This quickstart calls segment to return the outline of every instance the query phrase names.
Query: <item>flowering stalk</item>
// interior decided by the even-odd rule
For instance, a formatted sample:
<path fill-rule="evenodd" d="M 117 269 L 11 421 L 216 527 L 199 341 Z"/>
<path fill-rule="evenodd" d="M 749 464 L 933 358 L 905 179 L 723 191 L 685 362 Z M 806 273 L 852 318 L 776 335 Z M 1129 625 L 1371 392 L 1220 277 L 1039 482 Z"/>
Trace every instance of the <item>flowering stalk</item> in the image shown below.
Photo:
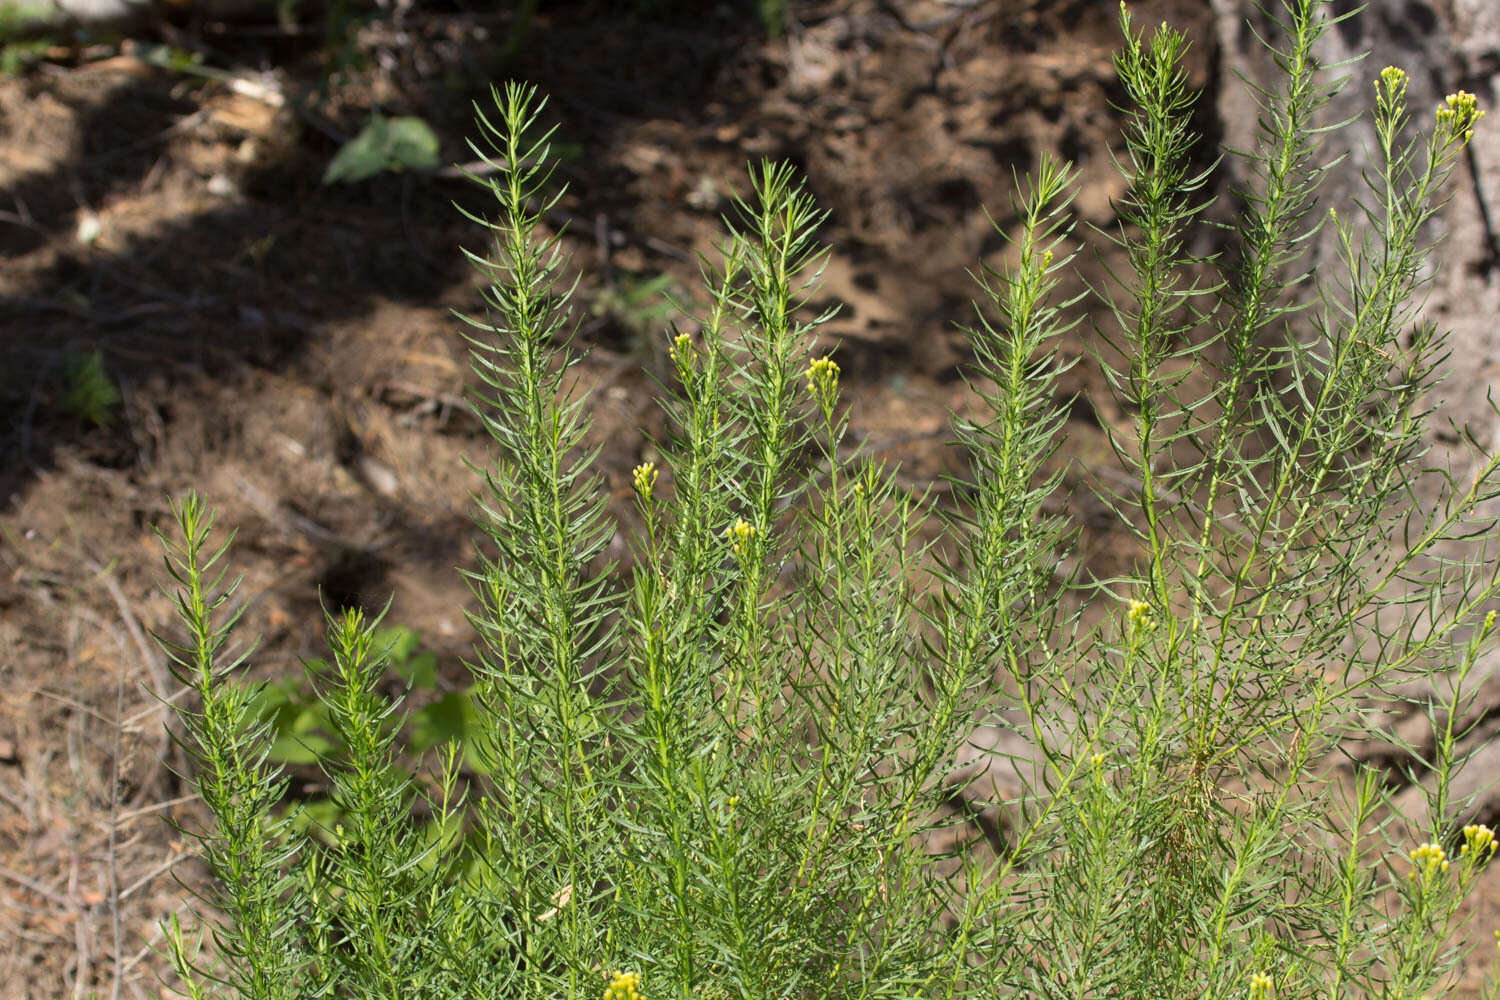
<path fill-rule="evenodd" d="M 1318 0 L 1282 4 L 1284 87 L 1258 92 L 1264 113 L 1232 246 L 1216 261 L 1186 251 L 1206 203 L 1180 32 L 1138 33 L 1122 9 L 1125 191 L 1115 242 L 1127 264 L 1095 295 L 1108 317 L 1105 381 L 1134 426 L 1111 434 L 1125 487 L 1100 497 L 1139 546 L 1121 579 L 1089 578 L 1063 489 L 1063 340 L 1083 317 L 1064 289 L 1080 242 L 1070 209 L 1078 174 L 1048 155 L 1019 186 L 1007 262 L 980 270 L 967 417 L 955 429 L 969 466 L 942 507 L 863 454 L 850 426 L 846 345 L 818 345 L 819 211 L 787 165 L 758 164 L 715 257 L 701 261 L 706 296 L 666 338 L 665 429 L 630 469 L 636 521 L 612 522 L 584 404 L 562 392 L 576 353 L 549 165 L 543 101 L 520 84 L 496 92 L 494 117 L 480 116 L 496 213 L 475 263 L 486 283 L 486 314 L 470 318 L 478 409 L 500 457 L 481 472 L 474 684 L 456 743 L 437 750 L 430 773 L 410 774 L 372 625 L 355 611 L 330 618 L 332 660 L 314 669 L 326 725 L 344 750 L 320 760 L 340 819 L 326 826 L 274 814 L 284 787 L 247 689 L 223 683 L 223 589 L 202 503 L 184 501 L 169 558 L 185 640 L 172 647 L 177 674 L 202 706 L 183 709 L 199 787 L 219 826 L 202 838 L 222 909 L 219 976 L 173 924 L 169 946 L 196 997 L 217 977 L 242 996 L 485 996 L 614 1000 L 753 1000 L 1431 995 L 1461 953 L 1447 944 L 1460 901 L 1495 855 L 1496 837 L 1453 795 L 1474 665 L 1491 647 L 1500 569 L 1474 539 L 1493 536 L 1500 458 L 1481 454 L 1465 483 L 1422 465 L 1426 398 L 1438 380 L 1443 336 L 1415 314 L 1441 185 L 1484 114 L 1470 95 L 1453 94 L 1413 139 L 1404 72 L 1390 67 L 1374 79 L 1380 167 L 1358 212 L 1326 216 L 1316 204 L 1325 163 L 1316 123 L 1332 92 L 1311 53 L 1330 22 Z M 1434 718 L 1427 815 L 1404 817 L 1419 834 L 1382 865 L 1382 775 L 1357 767 L 1347 806 L 1318 765 L 1360 728 L 1366 704 L 1441 671 L 1452 681 Z M 1331 226 L 1342 256 L 1305 281 L 1303 258 L 1319 225 Z M 1441 507 L 1410 502 L 1432 480 Z M 1173 371 L 1204 372 L 1206 397 Z"/>

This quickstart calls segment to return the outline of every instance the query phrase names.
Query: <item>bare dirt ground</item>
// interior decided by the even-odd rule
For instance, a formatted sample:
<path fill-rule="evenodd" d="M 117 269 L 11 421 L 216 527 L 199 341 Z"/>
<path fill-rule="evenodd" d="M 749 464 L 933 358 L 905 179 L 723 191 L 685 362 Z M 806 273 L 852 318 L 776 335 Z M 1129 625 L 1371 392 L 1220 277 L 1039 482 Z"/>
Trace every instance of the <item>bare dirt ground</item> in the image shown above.
<path fill-rule="evenodd" d="M 371 108 L 424 117 L 440 134 L 445 162 L 471 159 L 463 144 L 510 18 L 436 4 L 376 21 L 353 36 L 361 62 L 316 102 L 326 52 L 318 32 L 194 18 L 164 34 L 224 76 L 158 69 L 129 46 L 63 54 L 0 86 L 0 831 L 0 997 L 157 996 L 161 920 L 185 907 L 174 877 L 198 879 L 187 844 L 162 820 L 193 822 L 197 808 L 172 770 L 161 703 L 178 693 L 147 633 L 169 627 L 154 529 L 169 527 L 168 499 L 195 488 L 240 532 L 232 557 L 245 605 L 243 636 L 261 636 L 256 669 L 285 675 L 322 650 L 321 604 L 392 605 L 389 619 L 419 630 L 451 684 L 462 683 L 469 595 L 455 567 L 469 564 L 469 459 L 484 464 L 492 450 L 464 405 L 468 361 L 452 311 L 478 307 L 478 284 L 458 249 L 483 243 L 451 203 L 484 213 L 485 193 L 444 173 L 387 174 L 357 185 L 321 186 L 323 166 Z M 630 470 L 661 426 L 645 370 L 660 364 L 662 319 L 620 303 L 661 275 L 688 292 L 748 157 L 794 161 L 829 215 L 826 296 L 844 307 L 829 333 L 854 407 L 854 433 L 917 484 L 937 483 L 958 458 L 945 444 L 949 414 L 971 405 L 961 379 L 973 268 L 1006 253 L 983 210 L 1007 227 L 1012 176 L 1049 149 L 1081 165 L 1083 219 L 1107 226 L 1117 197 L 1113 3 L 1067 0 L 967 4 L 876 0 L 795 4 L 790 34 L 769 41 L 752 21 L 713 13 L 651 21 L 601 1 L 546 4 L 509 72 L 550 93 L 571 191 L 557 211 L 582 280 L 580 388 L 587 386 L 607 484 L 625 512 Z M 91 427 L 64 405 L 61 364 L 96 348 L 123 397 L 114 427 Z M 1193 83 L 1212 93 L 1220 84 L 1206 4 L 1193 0 L 1139 3 L 1138 23 L 1168 19 L 1194 36 Z M 1100 427 L 1122 415 L 1080 401 L 1068 430 L 1080 471 L 1105 448 Z M 1127 544 L 1086 508 L 1083 557 L 1102 567 L 1128 560 Z M 1102 390 L 1091 366 L 1079 366 L 1066 390 Z"/>

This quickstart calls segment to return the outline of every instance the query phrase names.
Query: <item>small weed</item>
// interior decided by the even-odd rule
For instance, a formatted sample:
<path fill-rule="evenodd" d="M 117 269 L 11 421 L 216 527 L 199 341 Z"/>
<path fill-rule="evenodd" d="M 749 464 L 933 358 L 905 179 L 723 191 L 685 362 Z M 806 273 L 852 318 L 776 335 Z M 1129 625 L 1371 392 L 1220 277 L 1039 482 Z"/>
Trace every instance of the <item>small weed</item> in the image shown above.
<path fill-rule="evenodd" d="M 632 353 L 643 354 L 658 348 L 661 328 L 680 312 L 675 303 L 681 295 L 670 275 L 662 274 L 654 276 L 617 274 L 612 285 L 600 289 L 591 301 L 589 311 L 592 316 L 615 325 L 626 334 Z"/>
<path fill-rule="evenodd" d="M 105 369 L 102 351 L 96 349 L 88 352 L 72 351 L 65 354 L 60 364 L 60 372 L 63 388 L 60 404 L 64 410 L 100 428 L 107 429 L 113 426 L 117 420 L 117 409 L 122 400 L 119 390 Z"/>
<path fill-rule="evenodd" d="M 61 42 L 52 32 L 36 31 L 36 26 L 46 24 L 56 11 L 48 4 L 15 3 L 10 0 L 0 0 L 0 75 L 19 75 L 43 59 L 49 50 Z"/>

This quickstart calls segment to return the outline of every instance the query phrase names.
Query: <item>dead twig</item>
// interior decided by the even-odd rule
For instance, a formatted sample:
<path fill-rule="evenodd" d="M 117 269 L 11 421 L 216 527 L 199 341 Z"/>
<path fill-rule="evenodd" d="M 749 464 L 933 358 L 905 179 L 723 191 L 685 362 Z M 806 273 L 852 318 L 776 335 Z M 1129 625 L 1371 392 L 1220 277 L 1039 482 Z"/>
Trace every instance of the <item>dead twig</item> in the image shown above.
<path fill-rule="evenodd" d="M 90 921 L 84 919 L 84 907 L 78 903 L 79 893 L 77 882 L 78 870 L 78 862 L 75 854 L 72 860 L 70 879 L 70 894 L 73 898 L 72 907 L 77 916 L 74 921 L 75 969 L 74 996 L 80 999 L 85 996 L 87 988 L 92 976 L 93 954 L 90 933 Z"/>
<path fill-rule="evenodd" d="M 28 229 L 43 235 L 47 234 L 46 228 L 36 223 L 28 214 L 24 215 L 0 210 L 0 222 L 9 224 Z"/>
<path fill-rule="evenodd" d="M 194 856 L 197 851 L 185 851 L 171 856 L 141 876 L 119 893 L 119 901 L 124 902 L 134 895 L 138 891 L 175 866 L 179 862 L 186 858 Z"/>
<path fill-rule="evenodd" d="M 142 816 L 166 810 L 179 805 L 198 800 L 200 796 L 196 792 L 149 805 L 124 811 L 117 818 L 118 822 L 122 825 Z"/>
<path fill-rule="evenodd" d="M 113 724 L 111 720 L 86 704 L 63 694 L 36 686 L 29 686 L 24 689 L 25 693 L 39 695 L 56 701 L 77 711 L 93 717 L 97 721 L 107 724 Z"/>
<path fill-rule="evenodd" d="M 125 659 L 122 655 L 119 666 L 116 695 L 116 703 L 109 794 L 110 810 L 106 861 L 107 875 L 107 895 L 109 906 L 112 938 L 113 970 L 111 989 L 111 1000 L 118 1000 L 123 958 L 121 944 L 120 907 L 117 856 L 117 822 L 119 807 L 119 770 L 121 746 L 121 724 L 123 713 L 125 678 Z M 127 632 L 132 622 L 127 610 Z M 121 593 L 119 599 L 124 609 L 124 599 Z M 106 572 L 105 579 L 111 583 L 112 579 Z M 118 585 L 113 588 L 118 594 Z"/>
<path fill-rule="evenodd" d="M 149 642 L 123 591 L 109 568 L 92 563 L 96 576 L 113 599 L 126 629 L 141 656 L 150 675 L 160 711 L 167 713 L 171 693 L 172 681 L 166 667 Z M 172 753 L 174 745 L 169 730 L 174 718 L 165 713 L 158 743 L 158 757 L 165 762 Z M 116 726 L 124 726 L 121 708 L 116 717 Z M 185 764 L 181 759 L 170 762 L 181 770 Z M 144 796 L 147 786 L 144 782 L 138 796 Z"/>
<path fill-rule="evenodd" d="M 0 877 L 10 881 L 41 896 L 60 908 L 71 911 L 77 908 L 77 904 L 63 893 L 53 889 L 27 876 L 4 867 L 0 865 Z"/>
<path fill-rule="evenodd" d="M 191 687 L 183 686 L 163 700 L 160 705 L 152 705 L 128 717 L 124 722 L 124 729 L 129 732 L 138 732 L 136 728 L 143 719 L 149 715 L 163 710 L 176 702 L 192 691 Z"/>

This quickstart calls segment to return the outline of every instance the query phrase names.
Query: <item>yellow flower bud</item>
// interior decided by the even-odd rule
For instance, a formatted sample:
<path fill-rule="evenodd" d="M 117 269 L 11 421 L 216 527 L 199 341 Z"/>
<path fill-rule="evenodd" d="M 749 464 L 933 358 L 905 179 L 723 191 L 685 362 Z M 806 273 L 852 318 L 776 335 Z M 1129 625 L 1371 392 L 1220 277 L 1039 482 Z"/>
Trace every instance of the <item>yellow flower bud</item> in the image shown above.
<path fill-rule="evenodd" d="M 809 390 L 815 397 L 820 407 L 826 410 L 831 408 L 836 398 L 839 381 L 840 366 L 829 357 L 825 356 L 811 361 L 805 374 L 808 381 Z"/>
<path fill-rule="evenodd" d="M 754 526 L 742 518 L 737 518 L 734 524 L 725 530 L 724 535 L 730 539 L 732 552 L 735 557 L 742 558 L 748 554 L 751 540 L 756 536 L 757 531 Z"/>
<path fill-rule="evenodd" d="M 669 358 L 682 370 L 686 371 L 691 368 L 694 355 L 690 335 L 684 332 L 676 335 L 668 349 Z"/>
<path fill-rule="evenodd" d="M 632 472 L 632 483 L 635 491 L 643 503 L 649 503 L 652 499 L 655 484 L 659 476 L 655 463 L 647 461 L 635 466 Z"/>
<path fill-rule="evenodd" d="M 603 992 L 603 1000 L 644 1000 L 643 995 L 640 991 L 641 978 L 638 972 L 616 972 Z"/>

